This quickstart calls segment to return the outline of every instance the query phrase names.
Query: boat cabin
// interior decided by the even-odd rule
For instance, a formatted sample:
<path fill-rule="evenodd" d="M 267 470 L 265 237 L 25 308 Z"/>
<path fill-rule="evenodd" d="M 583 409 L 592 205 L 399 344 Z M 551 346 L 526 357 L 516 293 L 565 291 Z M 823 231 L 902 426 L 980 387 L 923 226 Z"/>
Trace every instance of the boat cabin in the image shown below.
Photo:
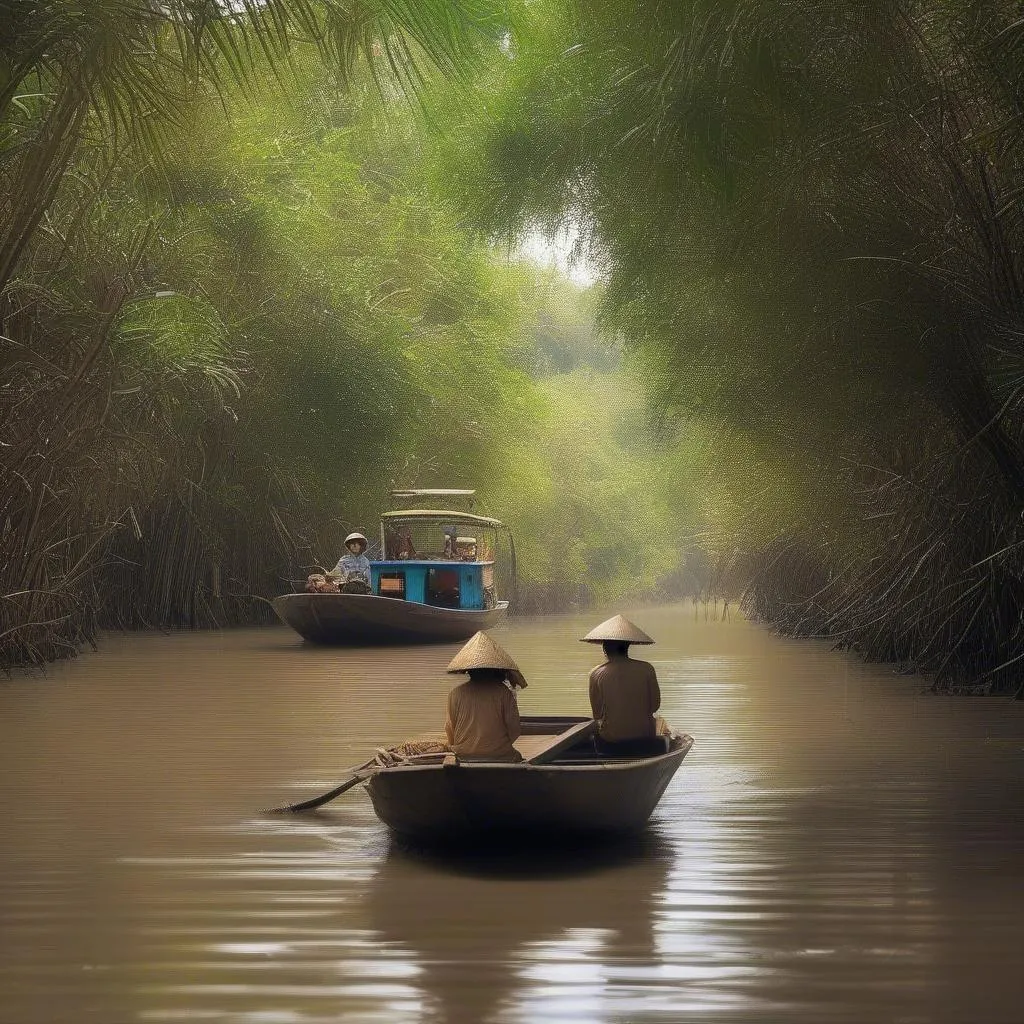
<path fill-rule="evenodd" d="M 381 520 L 381 559 L 371 561 L 371 587 L 374 595 L 450 609 L 479 610 L 494 608 L 498 604 L 494 558 L 498 531 L 504 524 L 499 520 L 466 512 L 415 509 L 383 513 Z"/>

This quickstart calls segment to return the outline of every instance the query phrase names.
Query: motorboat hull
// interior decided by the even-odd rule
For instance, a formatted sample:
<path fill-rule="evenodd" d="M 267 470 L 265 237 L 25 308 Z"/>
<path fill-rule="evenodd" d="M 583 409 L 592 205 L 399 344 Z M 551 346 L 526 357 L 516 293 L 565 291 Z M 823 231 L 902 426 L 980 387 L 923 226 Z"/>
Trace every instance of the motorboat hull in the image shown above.
<path fill-rule="evenodd" d="M 495 608 L 478 610 L 445 608 L 377 595 L 304 593 L 281 595 L 272 602 L 279 619 L 312 643 L 360 646 L 451 642 L 467 639 L 480 630 L 491 629 L 505 617 L 509 602 L 498 602 Z"/>

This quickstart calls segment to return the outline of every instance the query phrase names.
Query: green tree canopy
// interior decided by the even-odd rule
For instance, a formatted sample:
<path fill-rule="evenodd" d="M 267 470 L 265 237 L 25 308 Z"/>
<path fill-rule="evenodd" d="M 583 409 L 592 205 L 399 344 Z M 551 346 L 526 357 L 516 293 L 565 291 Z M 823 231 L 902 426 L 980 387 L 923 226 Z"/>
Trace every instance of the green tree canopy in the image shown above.
<path fill-rule="evenodd" d="M 1017 658 L 1016 608 L 1024 607 L 1017 507 L 1022 483 L 1020 244 L 1021 19 L 1013 3 L 833 2 L 593 2 L 531 4 L 536 31 L 493 65 L 491 85 L 472 114 L 452 108 L 445 115 L 476 154 L 458 197 L 488 234 L 506 235 L 567 224 L 583 234 L 608 283 L 601 320 L 644 354 L 651 392 L 665 410 L 703 422 L 723 439 L 722 462 L 735 447 L 775 466 L 771 496 L 752 479 L 747 489 L 748 521 L 767 520 L 778 544 L 799 546 L 814 569 L 806 578 L 806 614 L 773 616 L 806 631 L 837 635 L 873 655 L 907 661 L 989 684 Z M 753 595 L 767 608 L 772 574 L 759 573 Z M 994 605 L 976 615 L 978 595 L 988 593 Z M 774 607 L 801 601 L 799 587 Z M 818 498 L 823 490 L 834 496 L 830 512 Z"/>

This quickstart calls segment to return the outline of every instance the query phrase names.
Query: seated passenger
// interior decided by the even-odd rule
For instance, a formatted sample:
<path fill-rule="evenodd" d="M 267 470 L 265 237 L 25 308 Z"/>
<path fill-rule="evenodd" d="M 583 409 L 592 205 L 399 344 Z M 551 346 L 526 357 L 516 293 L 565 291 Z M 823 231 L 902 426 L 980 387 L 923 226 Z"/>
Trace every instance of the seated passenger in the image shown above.
<path fill-rule="evenodd" d="M 415 559 L 417 554 L 412 539 L 411 531 L 409 527 L 404 527 L 399 530 L 398 537 L 398 543 L 397 558 L 401 560 Z"/>
<path fill-rule="evenodd" d="M 442 559 L 449 560 L 455 558 L 455 552 L 456 530 L 454 527 L 444 527 L 444 537 L 445 537 L 442 555 Z"/>
<path fill-rule="evenodd" d="M 449 674 L 468 673 L 469 679 L 452 690 L 448 695 L 445 734 L 452 751 L 463 760 L 478 760 L 517 762 L 523 759 L 512 743 L 521 735 L 520 719 L 514 687 L 526 687 L 526 682 L 512 658 L 484 632 L 477 632 L 452 660 L 447 669 Z"/>
<path fill-rule="evenodd" d="M 342 556 L 330 574 L 337 582 L 342 592 L 355 593 L 370 593 L 371 569 L 369 560 L 366 556 L 367 540 L 363 534 L 354 531 L 345 538 L 347 553 Z"/>
<path fill-rule="evenodd" d="M 649 636 L 620 614 L 602 623 L 581 639 L 585 642 L 602 644 L 607 660 L 592 670 L 589 677 L 589 695 L 594 718 L 597 723 L 596 747 L 599 753 L 626 756 L 642 757 L 665 752 L 666 744 L 662 734 L 664 724 L 654 716 L 661 704 L 660 690 L 655 670 L 649 663 L 628 658 L 628 649 L 631 643 L 650 644 L 655 643 Z"/>

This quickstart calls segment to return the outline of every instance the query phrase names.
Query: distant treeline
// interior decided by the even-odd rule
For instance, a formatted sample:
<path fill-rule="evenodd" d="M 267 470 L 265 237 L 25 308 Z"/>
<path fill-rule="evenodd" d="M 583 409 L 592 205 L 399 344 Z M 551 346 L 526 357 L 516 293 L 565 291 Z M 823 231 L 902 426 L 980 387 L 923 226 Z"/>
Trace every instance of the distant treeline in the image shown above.
<path fill-rule="evenodd" d="M 875 658 L 934 674 L 935 688 L 1024 693 L 1024 100 L 1024 24 L 1019 3 L 829 0 L 540 0 L 530 6 L 535 33 L 511 60 L 496 63 L 474 120 L 452 112 L 468 145 L 483 152 L 473 179 L 461 179 L 466 206 L 494 233 L 568 224 L 581 232 L 609 283 L 601 316 L 647 364 L 646 379 L 664 413 L 707 432 L 708 519 L 720 550 L 744 550 L 747 611 L 793 635 L 826 637 Z"/>

